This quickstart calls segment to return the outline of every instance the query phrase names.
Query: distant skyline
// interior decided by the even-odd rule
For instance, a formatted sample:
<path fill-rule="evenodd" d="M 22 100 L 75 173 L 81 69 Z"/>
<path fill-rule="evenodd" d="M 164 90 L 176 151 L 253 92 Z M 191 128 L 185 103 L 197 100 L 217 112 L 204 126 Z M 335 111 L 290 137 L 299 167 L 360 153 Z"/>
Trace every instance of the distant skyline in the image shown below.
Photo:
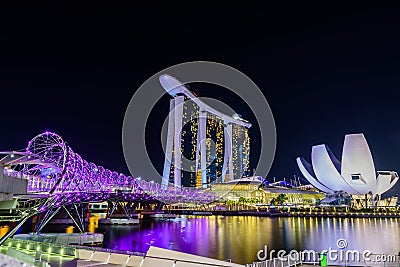
<path fill-rule="evenodd" d="M 122 151 L 122 123 L 127 106 L 136 89 L 150 76 L 167 67 L 187 61 L 204 60 L 223 63 L 238 69 L 250 77 L 263 92 L 274 114 L 278 135 L 276 156 L 268 178 L 291 179 L 294 175 L 301 176 L 294 159 L 301 154 L 309 160 L 312 145 L 327 143 L 336 155 L 340 155 L 344 136 L 349 133 L 364 133 L 370 147 L 377 170 L 400 171 L 400 125 L 399 121 L 400 77 L 400 39 L 397 34 L 400 27 L 399 9 L 357 8 L 346 7 L 340 10 L 321 7 L 241 10 L 192 9 L 179 16 L 171 16 L 161 8 L 109 8 L 101 10 L 89 6 L 70 9 L 61 7 L 50 9 L 6 9 L 1 17 L 0 42 L 1 50 L 0 71 L 1 105 L 2 105 L 0 150 L 21 149 L 35 135 L 47 130 L 60 134 L 74 149 L 88 160 L 116 171 L 128 174 Z M 205 84 L 194 84 L 190 86 L 198 95 L 214 97 L 234 107 L 237 112 L 254 124 L 251 112 L 234 96 L 227 98 L 226 91 Z M 160 100 L 148 123 L 156 130 L 149 134 L 149 140 L 158 139 L 156 110 L 167 115 L 170 99 L 167 95 Z M 148 147 L 157 166 L 164 159 L 157 147 Z M 258 140 L 256 136 L 251 148 L 256 152 Z M 390 192 L 400 195 L 400 184 Z M 249 134 L 258 135 L 255 127 Z"/>

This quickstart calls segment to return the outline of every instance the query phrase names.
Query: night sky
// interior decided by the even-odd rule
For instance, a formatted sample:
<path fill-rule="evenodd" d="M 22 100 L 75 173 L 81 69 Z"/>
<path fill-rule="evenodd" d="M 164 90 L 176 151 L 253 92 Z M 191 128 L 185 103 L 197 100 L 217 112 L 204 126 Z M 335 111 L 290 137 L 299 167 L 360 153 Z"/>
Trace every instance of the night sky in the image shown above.
<path fill-rule="evenodd" d="M 312 145 L 327 143 L 337 157 L 341 157 L 344 134 L 363 132 L 371 148 L 377 170 L 394 170 L 400 172 L 400 113 L 399 109 L 400 89 L 400 9 L 361 8 L 301 7 L 261 9 L 257 7 L 250 9 L 237 7 L 236 11 L 197 4 L 185 10 L 167 12 L 167 7 L 155 5 L 147 8 L 137 6 L 130 8 L 62 7 L 1 10 L 0 47 L 1 129 L 0 150 L 23 149 L 32 137 L 46 130 L 58 133 L 85 159 L 119 172 L 128 173 L 122 150 L 122 124 L 126 108 L 136 89 L 148 78 L 164 68 L 183 62 L 201 60 L 220 62 L 238 69 L 250 77 L 263 92 L 273 111 L 277 128 L 277 153 L 268 179 L 292 178 L 294 174 L 301 175 L 294 160 L 299 154 L 309 160 Z M 200 96 L 209 96 L 225 101 L 224 89 L 215 89 L 200 84 L 191 87 Z M 245 118 L 252 118 L 252 114 L 241 103 L 231 99 L 227 102 Z M 164 157 L 157 148 L 150 147 L 156 165 L 160 169 Z M 156 107 L 167 116 L 169 97 L 165 96 Z M 148 123 L 155 129 L 151 136 L 158 132 L 159 123 L 156 118 Z M 399 194 L 400 185 L 390 193 Z M 257 146 L 259 139 L 253 138 L 253 147 Z M 257 136 L 256 128 L 251 134 Z"/>

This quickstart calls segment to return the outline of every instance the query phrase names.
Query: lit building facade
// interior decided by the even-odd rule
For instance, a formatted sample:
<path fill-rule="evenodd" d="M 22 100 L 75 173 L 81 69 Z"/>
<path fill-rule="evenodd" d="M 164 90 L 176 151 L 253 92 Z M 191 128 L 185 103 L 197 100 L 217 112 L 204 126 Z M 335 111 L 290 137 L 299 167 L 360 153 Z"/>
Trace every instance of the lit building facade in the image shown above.
<path fill-rule="evenodd" d="M 285 204 L 298 205 L 317 205 L 321 200 L 325 198 L 325 194 L 315 190 L 307 190 L 304 188 L 294 188 L 296 187 L 289 188 L 281 186 L 266 185 L 260 180 L 252 180 L 248 178 L 244 178 L 237 181 L 211 185 L 211 191 L 218 196 L 221 200 L 240 201 L 241 199 L 255 203 L 264 204 L 271 204 L 272 200 L 277 198 L 280 194 L 284 194 L 286 198 Z"/>
<path fill-rule="evenodd" d="M 203 102 L 192 93 L 179 81 L 168 75 L 161 75 L 160 82 L 164 89 L 174 98 L 170 100 L 170 111 L 168 121 L 168 128 L 162 184 L 166 185 L 172 183 L 177 186 L 194 187 L 207 187 L 214 182 L 219 183 L 240 178 L 249 174 L 249 164 L 250 142 L 248 130 L 252 125 L 243 119 L 226 115 L 214 109 Z"/>

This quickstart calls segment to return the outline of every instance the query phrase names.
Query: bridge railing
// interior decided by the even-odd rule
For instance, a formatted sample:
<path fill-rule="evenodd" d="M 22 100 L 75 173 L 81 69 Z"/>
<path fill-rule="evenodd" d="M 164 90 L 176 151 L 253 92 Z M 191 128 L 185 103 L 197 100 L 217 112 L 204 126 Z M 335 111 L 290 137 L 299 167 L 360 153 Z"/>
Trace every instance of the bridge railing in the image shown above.
<path fill-rule="evenodd" d="M 202 189 L 194 188 L 177 187 L 173 185 L 163 185 L 156 183 L 143 180 L 139 178 L 129 178 L 130 183 L 126 184 L 128 180 L 118 181 L 114 184 L 108 183 L 105 187 L 93 186 L 84 187 L 80 186 L 72 187 L 69 185 L 62 182 L 58 184 L 56 189 L 54 192 L 55 194 L 82 193 L 106 192 L 107 193 L 114 194 L 122 192 L 129 193 L 139 193 L 146 194 L 150 197 L 168 203 L 190 202 L 195 203 L 207 203 L 215 200 L 216 196 L 209 192 Z M 27 193 L 49 193 L 56 186 L 59 176 L 55 175 L 50 177 L 44 176 L 27 175 L 22 172 L 8 169 L 5 173 L 7 175 L 28 180 Z M 67 187 L 63 188 L 65 184 Z"/>
<path fill-rule="evenodd" d="M 6 168 L 3 169 L 3 174 L 7 176 L 23 179 L 27 179 L 31 178 L 29 176 L 24 174 L 21 172 Z"/>

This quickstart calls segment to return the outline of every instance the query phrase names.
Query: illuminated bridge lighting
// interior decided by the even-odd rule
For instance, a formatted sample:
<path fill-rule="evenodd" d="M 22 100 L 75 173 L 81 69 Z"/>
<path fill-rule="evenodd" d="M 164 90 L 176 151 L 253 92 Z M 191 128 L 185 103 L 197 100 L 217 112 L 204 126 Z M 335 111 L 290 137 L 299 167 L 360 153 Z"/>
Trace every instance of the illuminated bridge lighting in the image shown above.
<path fill-rule="evenodd" d="M 0 166 L 4 166 L 5 175 L 28 179 L 27 194 L 47 194 L 46 202 L 37 209 L 41 212 L 53 207 L 58 207 L 69 203 L 92 202 L 100 202 L 123 194 L 125 199 L 134 200 L 156 200 L 167 203 L 191 203 L 202 204 L 214 201 L 216 197 L 210 192 L 199 189 L 176 187 L 170 184 L 164 185 L 148 182 L 139 178 L 134 178 L 105 168 L 85 160 L 78 154 L 74 152 L 71 148 L 58 134 L 47 132 L 38 135 L 28 142 L 28 146 L 21 152 L 0 152 L 3 156 L 0 160 Z"/>

